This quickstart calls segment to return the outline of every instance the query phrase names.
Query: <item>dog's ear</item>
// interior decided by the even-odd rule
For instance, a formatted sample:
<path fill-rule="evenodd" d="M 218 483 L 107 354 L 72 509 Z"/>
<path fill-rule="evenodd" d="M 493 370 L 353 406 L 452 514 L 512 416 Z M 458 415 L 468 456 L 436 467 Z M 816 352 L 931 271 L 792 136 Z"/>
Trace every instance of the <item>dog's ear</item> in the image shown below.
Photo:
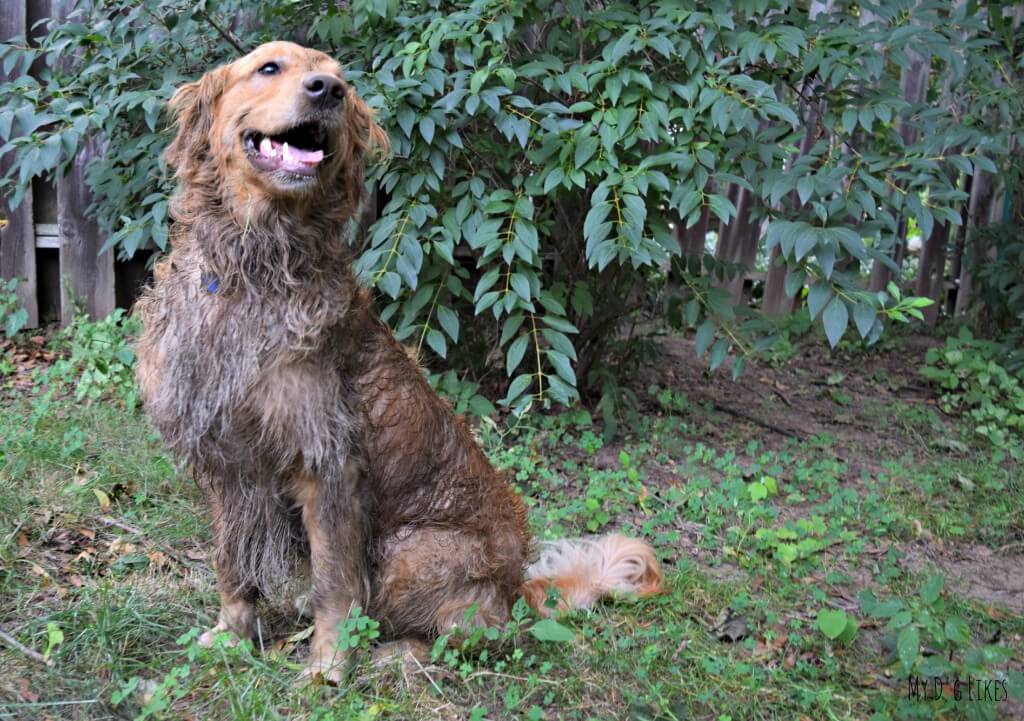
<path fill-rule="evenodd" d="M 347 94 L 346 101 L 348 120 L 349 157 L 342 167 L 342 182 L 346 193 L 353 207 L 359 204 L 365 194 L 365 174 L 366 164 L 371 155 L 386 156 L 390 151 L 390 143 L 387 133 L 374 120 L 374 111 L 357 96 L 354 90 L 350 88 Z"/>
<path fill-rule="evenodd" d="M 188 178 L 194 174 L 194 170 L 208 158 L 210 147 L 210 133 L 215 121 L 215 115 L 218 101 L 226 86 L 227 65 L 207 73 L 197 81 L 180 86 L 169 101 L 169 108 L 176 118 L 177 134 L 164 153 L 165 162 L 174 169 L 179 178 Z"/>

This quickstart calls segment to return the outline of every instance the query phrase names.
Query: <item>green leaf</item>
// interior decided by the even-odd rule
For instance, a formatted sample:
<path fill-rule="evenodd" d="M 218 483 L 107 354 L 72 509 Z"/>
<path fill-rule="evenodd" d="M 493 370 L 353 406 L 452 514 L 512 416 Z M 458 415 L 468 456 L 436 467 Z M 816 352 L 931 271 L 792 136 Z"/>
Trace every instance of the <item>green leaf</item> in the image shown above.
<path fill-rule="evenodd" d="M 696 353 L 698 358 L 702 357 L 714 338 L 715 334 L 715 324 L 709 320 L 704 323 L 697 329 L 695 343 L 696 347 Z"/>
<path fill-rule="evenodd" d="M 816 319 L 830 299 L 832 299 L 834 294 L 831 285 L 821 282 L 817 282 L 809 288 L 807 299 L 809 316 L 812 320 Z"/>
<path fill-rule="evenodd" d="M 745 358 L 742 356 L 738 356 L 734 358 L 732 370 L 732 381 L 737 381 L 744 371 L 745 363 Z"/>
<path fill-rule="evenodd" d="M 728 341 L 723 338 L 716 341 L 712 348 L 710 358 L 710 370 L 713 371 L 717 369 L 724 361 L 727 355 L 728 347 L 729 346 Z"/>
<path fill-rule="evenodd" d="M 542 334 L 548 341 L 554 349 L 564 354 L 575 361 L 577 357 L 575 349 L 568 337 L 562 333 L 548 328 L 541 329 Z"/>
<path fill-rule="evenodd" d="M 521 362 L 525 354 L 529 341 L 529 335 L 524 334 L 518 337 L 510 346 L 506 355 L 506 370 L 508 375 L 511 376 Z"/>
<path fill-rule="evenodd" d="M 508 406 L 514 403 L 523 394 L 533 381 L 533 376 L 529 374 L 521 374 L 514 379 L 510 385 L 506 397 L 501 402 L 502 405 Z"/>
<path fill-rule="evenodd" d="M 500 346 L 506 345 L 523 324 L 525 317 L 522 313 L 516 313 L 509 316 L 504 323 L 499 341 Z"/>
<path fill-rule="evenodd" d="M 521 298 L 527 302 L 531 299 L 530 285 L 526 276 L 520 273 L 513 273 L 510 277 L 510 284 L 513 291 Z"/>
<path fill-rule="evenodd" d="M 737 216 L 737 210 L 733 203 L 725 196 L 717 194 L 712 194 L 707 196 L 707 203 L 713 213 L 724 223 L 728 223 L 730 218 Z"/>
<path fill-rule="evenodd" d="M 545 315 L 542 319 L 545 324 L 554 329 L 560 332 L 574 334 L 579 332 L 577 328 L 569 321 L 552 315 Z"/>
<path fill-rule="evenodd" d="M 381 276 L 377 282 L 377 286 L 382 289 L 385 293 L 393 299 L 397 298 L 401 289 L 401 278 L 396 272 L 388 271 Z"/>
<path fill-rule="evenodd" d="M 65 639 L 63 631 L 56 622 L 50 621 L 47 624 L 47 646 L 44 652 L 44 657 L 49 659 L 54 649 L 63 643 Z"/>
<path fill-rule="evenodd" d="M 839 297 L 835 297 L 828 305 L 822 315 L 822 322 L 829 342 L 832 348 L 836 347 L 845 332 L 849 318 L 849 314 L 845 304 Z"/>
<path fill-rule="evenodd" d="M 919 631 L 916 625 L 907 625 L 900 633 L 897 639 L 897 654 L 905 674 L 910 674 L 919 655 L 920 649 L 920 636 Z"/>
<path fill-rule="evenodd" d="M 851 133 L 855 130 L 857 119 L 857 109 L 849 108 L 842 113 L 842 122 L 843 130 L 847 133 Z"/>
<path fill-rule="evenodd" d="M 5 332 L 8 338 L 12 337 L 20 331 L 24 327 L 28 320 L 28 312 L 25 308 L 20 308 L 7 315 L 5 326 Z"/>
<path fill-rule="evenodd" d="M 843 632 L 839 637 L 839 640 L 844 644 L 850 644 L 856 637 L 859 630 L 859 625 L 855 619 L 851 617 L 848 617 L 846 626 Z"/>
<path fill-rule="evenodd" d="M 796 259 L 800 260 L 812 251 L 818 242 L 818 233 L 817 229 L 811 226 L 806 226 L 796 237 L 794 250 Z"/>
<path fill-rule="evenodd" d="M 556 167 L 548 173 L 545 179 L 543 187 L 543 193 L 548 194 L 564 180 L 565 174 L 561 167 Z"/>
<path fill-rule="evenodd" d="M 866 301 L 857 302 L 853 307 L 853 311 L 854 321 L 858 331 L 862 338 L 866 338 L 870 332 L 875 321 L 876 315 L 876 311 L 875 307 Z"/>
<path fill-rule="evenodd" d="M 530 633 L 540 641 L 551 642 L 566 643 L 575 641 L 575 635 L 572 630 L 564 626 L 553 619 L 547 618 L 536 622 L 530 629 Z"/>
<path fill-rule="evenodd" d="M 930 605 L 934 604 L 940 596 L 943 585 L 943 579 L 942 575 L 937 573 L 929 576 L 921 590 L 921 598 L 924 603 Z"/>
<path fill-rule="evenodd" d="M 575 373 L 567 356 L 560 352 L 553 350 L 547 350 L 546 355 L 549 361 L 555 369 L 557 374 L 561 378 L 568 384 L 575 387 L 577 382 Z"/>
<path fill-rule="evenodd" d="M 944 629 L 946 638 L 959 647 L 966 647 L 970 642 L 970 630 L 968 624 L 958 617 L 950 617 L 946 619 Z"/>
<path fill-rule="evenodd" d="M 396 119 L 399 126 L 407 137 L 411 137 L 414 124 L 415 124 L 415 113 L 413 109 L 407 105 L 404 105 L 397 110 Z"/>
<path fill-rule="evenodd" d="M 831 640 L 839 638 L 843 633 L 847 625 L 848 620 L 847 615 L 842 609 L 821 609 L 818 614 L 817 619 L 817 623 L 819 628 L 825 636 Z"/>
<path fill-rule="evenodd" d="M 437 330 L 432 328 L 427 331 L 426 340 L 429 347 L 442 358 L 447 358 L 447 343 L 443 334 Z"/>
<path fill-rule="evenodd" d="M 426 116 L 420 119 L 419 126 L 420 133 L 427 143 L 431 143 L 433 139 L 435 131 L 435 122 L 431 117 Z"/>
<path fill-rule="evenodd" d="M 598 138 L 592 135 L 586 135 L 581 137 L 577 135 L 574 156 L 574 164 L 576 168 L 582 168 L 591 157 L 595 154 L 600 142 Z"/>
<path fill-rule="evenodd" d="M 802 176 L 797 183 L 797 191 L 801 204 L 806 204 L 808 201 L 814 189 L 814 176 Z"/>
<path fill-rule="evenodd" d="M 438 320 L 441 326 L 451 339 L 452 341 L 457 343 L 459 338 L 459 321 L 456 313 L 446 306 L 442 305 L 437 305 L 437 312 Z"/>

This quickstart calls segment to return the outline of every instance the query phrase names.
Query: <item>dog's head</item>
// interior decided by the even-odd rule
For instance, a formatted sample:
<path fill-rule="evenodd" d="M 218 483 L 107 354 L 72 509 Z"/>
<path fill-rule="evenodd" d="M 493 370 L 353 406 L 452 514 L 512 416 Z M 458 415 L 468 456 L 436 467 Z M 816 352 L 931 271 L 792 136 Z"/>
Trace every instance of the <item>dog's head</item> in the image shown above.
<path fill-rule="evenodd" d="M 270 42 L 237 60 L 209 72 L 199 80 L 180 87 L 169 102 L 177 117 L 177 134 L 164 156 L 183 186 L 203 186 L 239 208 L 257 202 L 304 202 L 341 196 L 353 210 L 362 193 L 366 156 L 372 147 L 387 149 L 387 135 L 373 121 L 372 112 L 344 80 L 340 64 L 325 54 L 287 42 Z"/>

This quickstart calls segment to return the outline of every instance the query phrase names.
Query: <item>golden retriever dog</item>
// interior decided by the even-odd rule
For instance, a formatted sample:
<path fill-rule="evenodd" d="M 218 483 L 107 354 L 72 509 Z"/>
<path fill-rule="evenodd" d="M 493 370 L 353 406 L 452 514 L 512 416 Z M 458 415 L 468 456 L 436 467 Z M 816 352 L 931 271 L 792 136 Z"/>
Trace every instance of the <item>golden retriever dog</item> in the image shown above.
<path fill-rule="evenodd" d="M 178 131 L 165 156 L 177 179 L 170 252 L 136 307 L 145 328 L 138 344 L 137 376 L 147 412 L 171 452 L 191 469 L 209 504 L 214 534 L 213 560 L 221 602 L 219 621 L 200 641 L 208 645 L 221 630 L 252 638 L 258 631 L 255 601 L 276 596 L 289 578 L 308 577 L 314 625 L 307 673 L 336 681 L 343 677 L 347 650 L 337 648 L 338 626 L 356 606 L 380 621 L 387 638 L 426 640 L 470 619 L 473 624 L 502 625 L 519 595 L 544 614 L 550 588 L 558 588 L 563 608 L 587 606 L 609 591 L 655 593 L 661 580 L 656 559 L 647 544 L 620 536 L 548 543 L 529 567 L 530 544 L 522 501 L 485 457 L 463 420 L 430 388 L 421 371 L 372 310 L 368 292 L 357 285 L 346 241 L 364 195 L 364 169 L 373 152 L 387 150 L 387 137 L 330 56 L 286 42 L 273 42 L 178 89 L 171 101 Z"/>

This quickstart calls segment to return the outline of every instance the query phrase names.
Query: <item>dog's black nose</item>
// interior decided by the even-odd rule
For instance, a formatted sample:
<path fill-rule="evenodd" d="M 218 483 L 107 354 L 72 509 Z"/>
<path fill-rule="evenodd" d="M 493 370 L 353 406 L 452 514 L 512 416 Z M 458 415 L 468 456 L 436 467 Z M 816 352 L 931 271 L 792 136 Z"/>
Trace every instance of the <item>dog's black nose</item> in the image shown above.
<path fill-rule="evenodd" d="M 341 80 L 331 74 L 317 73 L 310 73 L 303 78 L 303 87 L 310 100 L 325 106 L 340 104 L 345 96 L 344 88 Z"/>

